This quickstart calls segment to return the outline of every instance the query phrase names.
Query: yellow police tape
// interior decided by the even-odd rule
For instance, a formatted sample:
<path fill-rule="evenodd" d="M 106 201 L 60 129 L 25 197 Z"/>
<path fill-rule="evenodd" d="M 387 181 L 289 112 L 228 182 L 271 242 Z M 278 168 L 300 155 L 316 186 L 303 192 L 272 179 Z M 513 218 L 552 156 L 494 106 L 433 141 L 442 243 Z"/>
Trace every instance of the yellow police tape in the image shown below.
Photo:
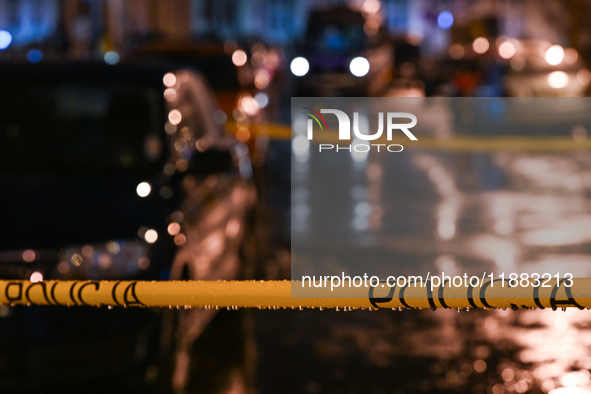
<path fill-rule="evenodd" d="M 435 150 L 468 152 L 479 151 L 486 152 L 497 151 L 546 152 L 562 152 L 591 150 L 591 139 L 576 140 L 571 137 L 565 136 L 489 136 L 457 135 L 449 138 L 419 137 L 417 141 L 411 141 L 403 136 L 397 137 L 393 141 L 388 141 L 383 137 L 370 142 L 374 144 L 402 144 L 404 149 L 415 148 Z M 290 140 L 292 135 L 290 126 L 275 124 L 250 125 L 250 131 L 253 136 L 265 136 L 271 139 L 282 140 Z M 338 140 L 338 131 L 328 131 L 323 133 L 315 133 L 313 142 L 320 144 L 349 144 L 349 141 Z M 229 124 L 228 129 L 235 132 L 236 124 Z"/>
<path fill-rule="evenodd" d="M 408 287 L 376 288 L 367 287 L 353 288 L 337 288 L 334 292 L 327 288 L 313 289 L 308 298 L 292 298 L 292 286 L 302 286 L 302 282 L 296 281 L 61 281 L 52 280 L 37 282 L 18 280 L 0 280 L 0 303 L 14 305 L 18 304 L 55 305 L 124 306 L 187 308 L 199 307 L 208 308 L 263 308 L 267 309 L 288 308 L 337 308 L 346 310 L 355 309 L 401 308 L 405 309 L 468 308 L 549 308 L 553 309 L 571 307 L 582 309 L 591 307 L 591 278 L 575 278 L 569 284 L 564 280 L 547 287 L 522 286 L 509 287 L 507 282 L 485 280 L 479 287 L 452 287 L 448 284 L 444 287 Z"/>

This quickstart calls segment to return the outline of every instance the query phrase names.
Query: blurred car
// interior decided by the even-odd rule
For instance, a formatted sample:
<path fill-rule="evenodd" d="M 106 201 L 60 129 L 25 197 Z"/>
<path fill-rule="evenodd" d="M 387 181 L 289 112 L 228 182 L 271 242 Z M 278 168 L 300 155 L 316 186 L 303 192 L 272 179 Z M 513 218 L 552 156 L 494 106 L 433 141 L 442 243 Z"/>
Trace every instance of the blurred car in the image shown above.
<path fill-rule="evenodd" d="M 546 40 L 524 39 L 502 36 L 476 37 L 470 44 L 465 41 L 455 42 L 449 49 L 449 58 L 442 62 L 440 69 L 444 80 L 452 80 L 451 88 L 446 89 L 446 94 L 462 96 L 482 96 L 491 97 L 500 96 L 523 97 L 579 97 L 587 95 L 591 80 L 591 73 L 584 64 L 575 48 L 553 44 Z"/>
<path fill-rule="evenodd" d="M 203 77 L 191 71 L 168 72 L 159 68 L 88 63 L 64 64 L 2 65 L 0 103 L 0 206 L 0 274 L 1 279 L 90 279 L 159 280 L 172 279 L 236 279 L 241 271 L 240 251 L 254 196 L 247 148 L 224 131 L 212 116 L 217 111 Z M 40 307 L 13 307 L 0 305 L 0 392 L 38 391 L 42 389 L 127 392 L 133 389 L 143 390 L 164 376 L 159 367 L 161 341 L 167 339 L 161 328 L 161 311 L 142 308 Z"/>
<path fill-rule="evenodd" d="M 298 78 L 296 88 L 298 96 L 323 96 L 339 95 L 363 96 L 380 94 L 392 77 L 394 63 L 392 46 L 385 40 L 378 20 L 372 15 L 344 6 L 339 6 L 313 10 L 309 17 L 303 42 L 297 45 L 290 67 L 293 75 Z"/>
<path fill-rule="evenodd" d="M 574 48 L 564 48 L 559 45 L 553 45 L 549 42 L 542 40 L 528 40 L 506 39 L 501 41 L 498 49 L 500 56 L 505 51 L 505 57 L 510 66 L 505 79 L 505 84 L 509 95 L 517 97 L 579 97 L 584 96 L 591 80 L 591 72 L 587 69 Z"/>

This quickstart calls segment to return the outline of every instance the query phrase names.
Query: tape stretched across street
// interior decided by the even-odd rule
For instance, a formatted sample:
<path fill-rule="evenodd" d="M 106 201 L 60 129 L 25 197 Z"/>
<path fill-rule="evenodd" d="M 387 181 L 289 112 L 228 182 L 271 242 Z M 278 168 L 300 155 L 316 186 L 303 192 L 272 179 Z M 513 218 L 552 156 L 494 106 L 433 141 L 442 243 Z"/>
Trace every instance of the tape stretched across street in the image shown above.
<path fill-rule="evenodd" d="M 526 308 L 558 308 L 575 307 L 581 309 L 591 307 L 591 278 L 575 278 L 569 288 L 562 283 L 549 287 L 508 287 L 487 281 L 479 287 L 411 287 L 373 288 L 369 287 L 336 289 L 333 293 L 329 288 L 322 288 L 313 294 L 317 298 L 292 298 L 291 286 L 302 286 L 300 281 L 79 281 L 62 281 L 50 280 L 38 282 L 19 280 L 0 280 L 0 304 L 55 305 L 123 306 L 190 308 L 194 307 L 211 308 L 262 308 L 267 309 L 288 308 L 292 309 L 305 308 L 374 309 L 379 308 L 430 309 L 443 308 Z"/>

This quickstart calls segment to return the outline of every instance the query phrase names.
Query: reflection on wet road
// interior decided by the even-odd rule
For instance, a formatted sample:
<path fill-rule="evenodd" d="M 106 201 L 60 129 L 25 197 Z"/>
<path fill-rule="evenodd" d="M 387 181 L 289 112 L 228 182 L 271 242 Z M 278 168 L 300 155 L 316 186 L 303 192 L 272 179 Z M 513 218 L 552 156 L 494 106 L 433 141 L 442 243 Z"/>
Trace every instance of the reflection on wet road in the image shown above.
<path fill-rule="evenodd" d="M 371 312 L 364 311 L 344 312 L 328 311 L 280 312 L 254 312 L 262 331 L 258 333 L 259 351 L 259 393 L 273 393 L 278 387 L 287 388 L 280 392 L 301 393 L 404 393 L 410 392 L 517 393 L 533 392 L 576 393 L 591 392 L 590 376 L 591 314 L 574 310 L 565 312 L 541 311 L 487 311 L 479 310 L 459 313 L 451 310 L 394 312 L 389 309 Z"/>

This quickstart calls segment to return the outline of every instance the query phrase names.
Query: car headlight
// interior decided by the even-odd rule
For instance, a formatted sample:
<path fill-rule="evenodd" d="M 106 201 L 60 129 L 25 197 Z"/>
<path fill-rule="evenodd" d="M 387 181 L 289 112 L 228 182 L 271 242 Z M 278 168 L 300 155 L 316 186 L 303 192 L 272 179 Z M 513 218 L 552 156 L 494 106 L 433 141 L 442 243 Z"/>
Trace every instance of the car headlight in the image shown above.
<path fill-rule="evenodd" d="M 309 62 L 303 57 L 296 57 L 291 61 L 290 68 L 291 72 L 296 76 L 300 77 L 305 75 L 308 73 L 309 69 Z"/>
<path fill-rule="evenodd" d="M 350 70 L 350 71 L 354 76 L 358 77 L 362 77 L 366 75 L 369 71 L 370 70 L 370 66 L 369 62 L 366 58 L 362 57 L 357 57 L 353 59 L 352 59 L 349 66 Z"/>
<path fill-rule="evenodd" d="M 135 240 L 128 241 L 114 240 L 104 243 L 72 247 L 61 250 L 58 254 L 59 262 L 57 266 L 55 276 L 65 279 L 77 279 L 81 277 L 89 279 L 121 279 L 135 276 L 150 267 L 150 261 L 148 257 L 150 246 L 143 241 Z"/>

